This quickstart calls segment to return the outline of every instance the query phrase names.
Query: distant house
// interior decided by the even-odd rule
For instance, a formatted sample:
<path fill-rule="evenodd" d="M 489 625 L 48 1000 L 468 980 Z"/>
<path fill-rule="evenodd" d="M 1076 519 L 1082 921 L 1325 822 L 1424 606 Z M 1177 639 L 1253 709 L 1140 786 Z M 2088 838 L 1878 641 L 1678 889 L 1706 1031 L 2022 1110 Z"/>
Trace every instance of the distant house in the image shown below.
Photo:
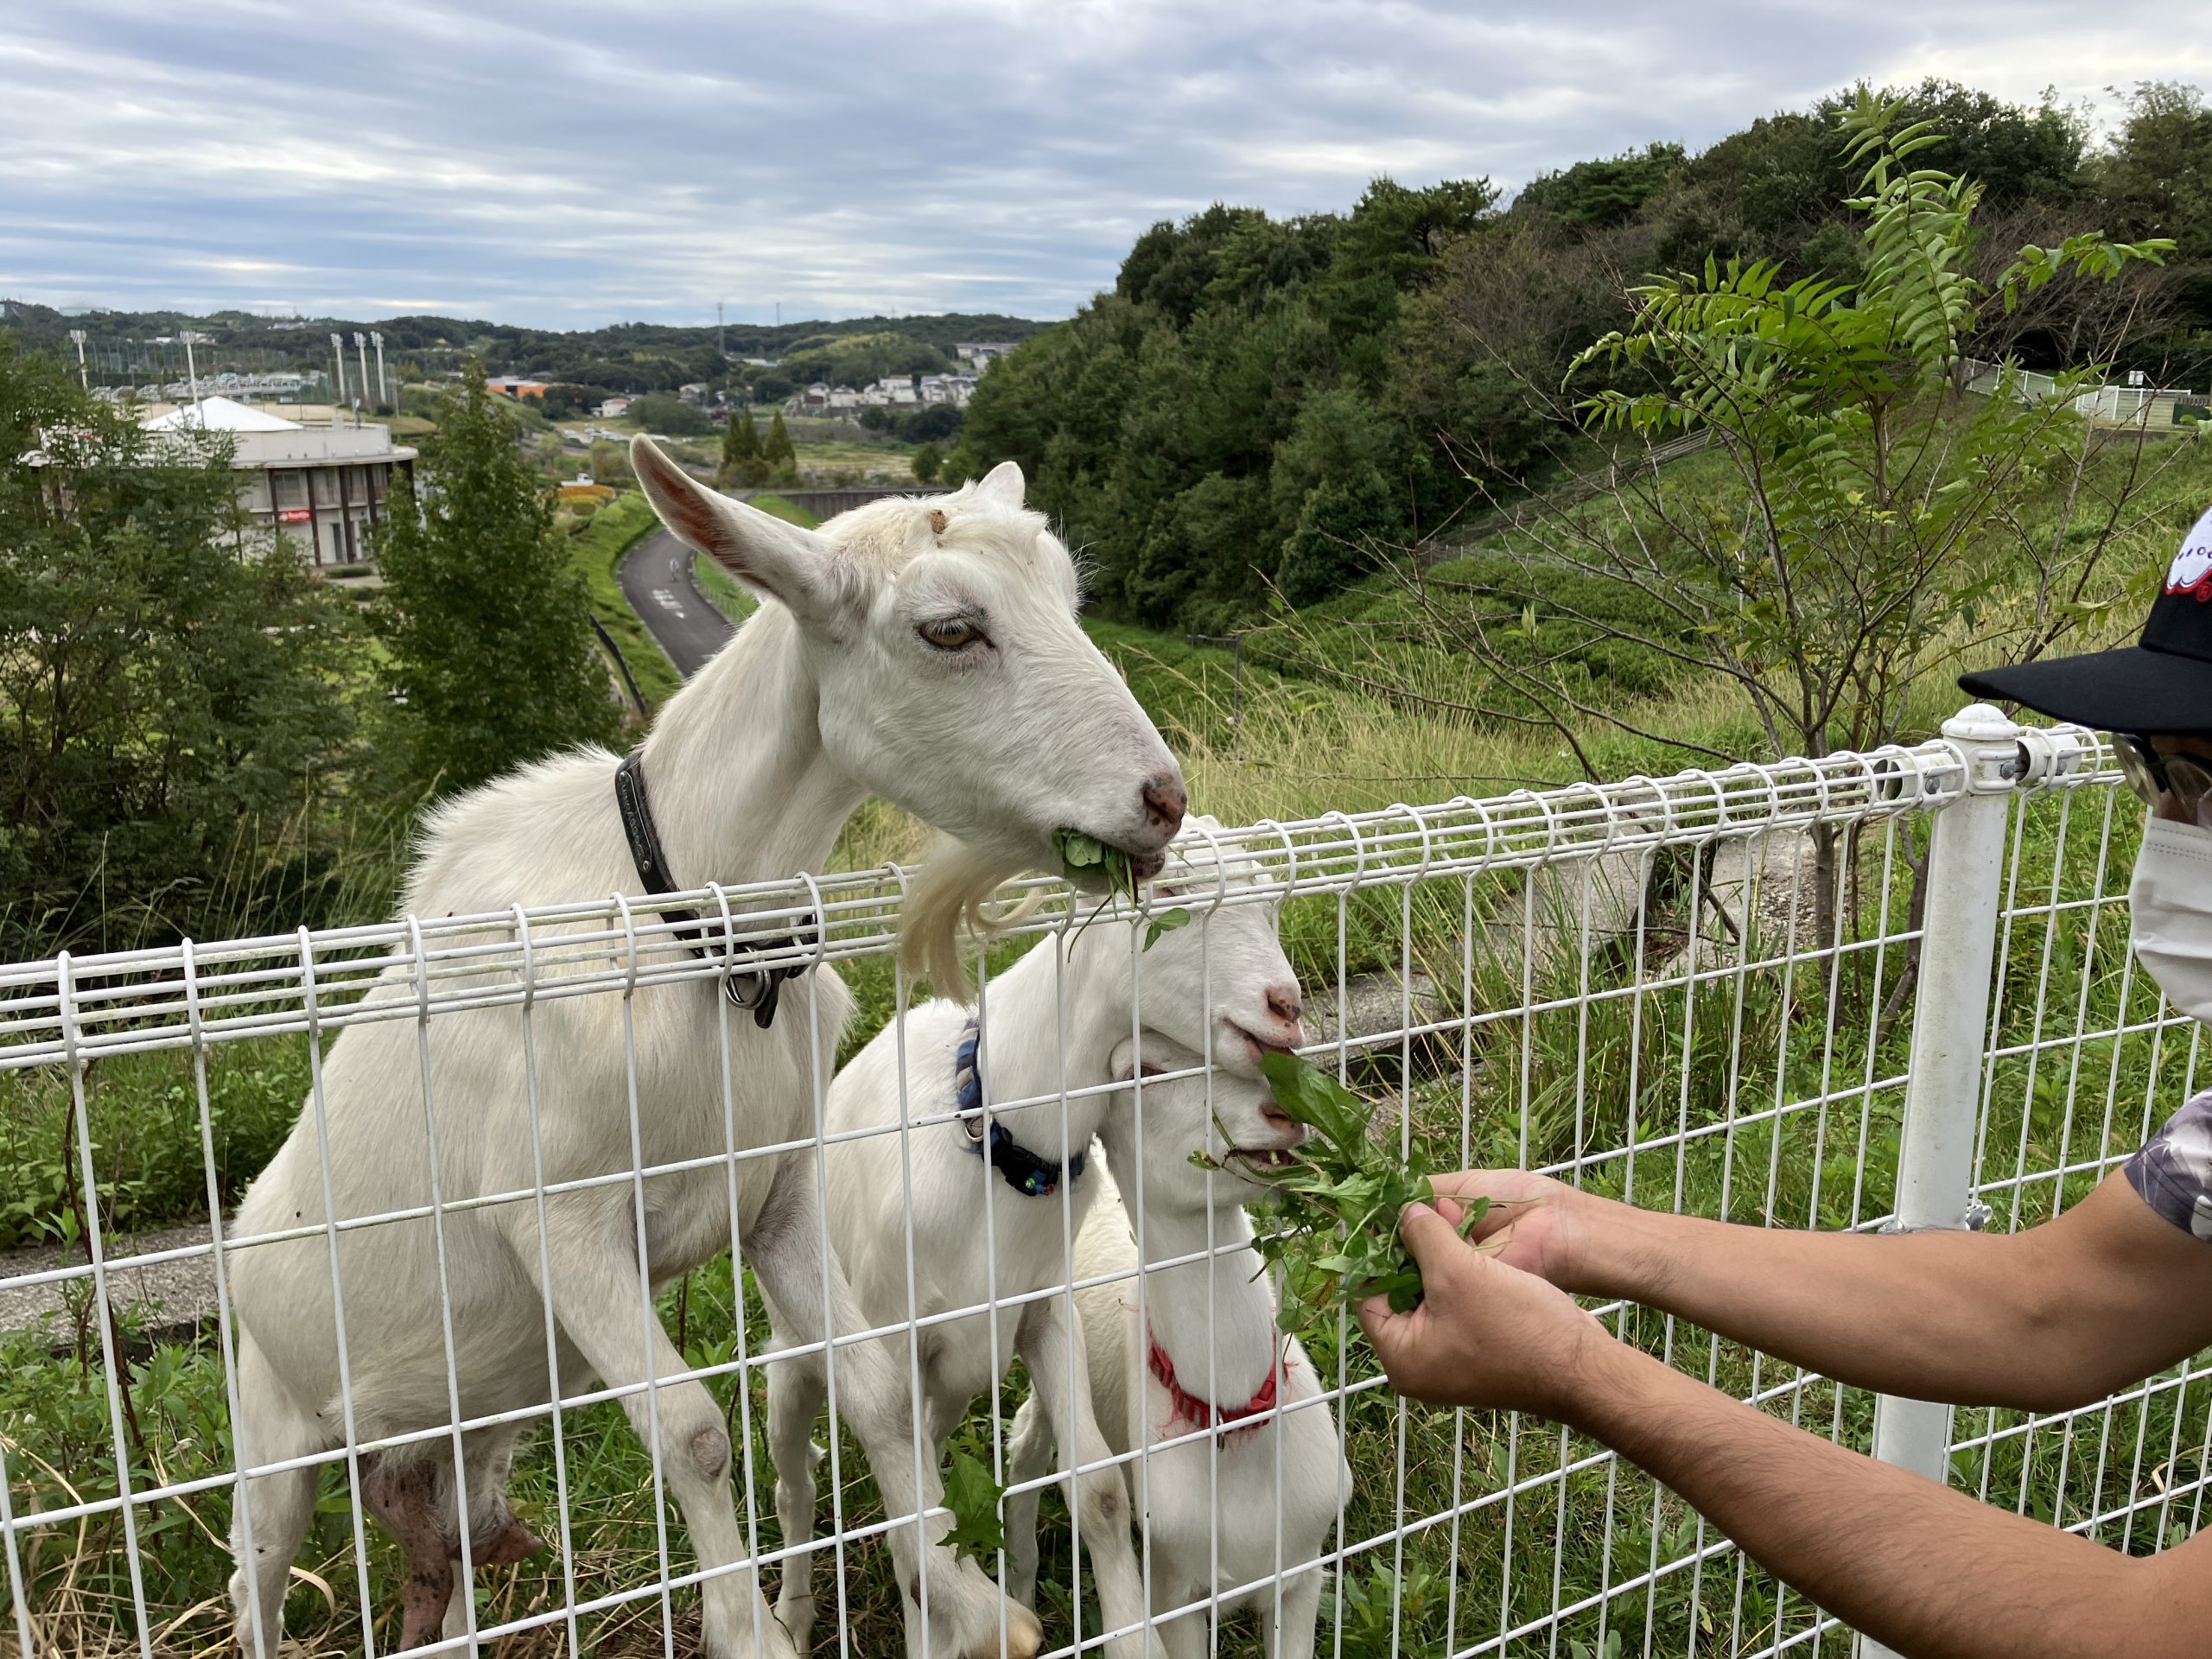
<path fill-rule="evenodd" d="M 996 341 L 957 342 L 954 347 L 956 357 L 960 360 L 972 364 L 978 373 L 983 371 L 993 361 L 1007 354 L 1014 349 L 1015 342 Z"/>
<path fill-rule="evenodd" d="M 705 399 L 709 388 L 705 383 L 686 383 L 679 387 L 678 395 L 680 401 L 695 405 L 702 404 Z"/>
<path fill-rule="evenodd" d="M 597 405 L 594 411 L 594 415 L 601 418 L 619 418 L 626 414 L 632 402 L 631 397 L 618 395 L 605 399 Z"/>
<path fill-rule="evenodd" d="M 519 399 L 543 399 L 548 384 L 536 378 L 518 377 L 488 377 L 486 382 L 487 391 Z"/>
<path fill-rule="evenodd" d="M 921 376 L 918 390 L 920 403 L 925 406 L 948 405 L 963 409 L 973 396 L 977 377 L 972 373 L 940 374 Z"/>

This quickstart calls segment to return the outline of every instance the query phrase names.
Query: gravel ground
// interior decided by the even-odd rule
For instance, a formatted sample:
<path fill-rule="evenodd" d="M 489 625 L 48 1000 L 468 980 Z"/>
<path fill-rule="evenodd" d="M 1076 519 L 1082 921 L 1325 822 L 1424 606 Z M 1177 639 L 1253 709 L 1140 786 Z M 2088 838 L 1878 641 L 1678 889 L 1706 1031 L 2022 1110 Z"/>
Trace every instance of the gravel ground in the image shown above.
<path fill-rule="evenodd" d="M 194 1325 L 217 1309 L 216 1282 L 208 1224 L 200 1224 L 103 1239 L 110 1297 L 120 1309 L 141 1303 L 140 1321 L 149 1334 L 164 1334 Z M 56 1340 L 67 1340 L 72 1333 L 64 1293 L 73 1281 L 54 1281 L 28 1285 L 15 1282 L 23 1276 L 85 1263 L 84 1252 L 79 1248 L 38 1247 L 0 1253 L 0 1332 L 45 1327 Z M 142 1266 L 113 1265 L 125 1260 L 199 1246 L 200 1253 Z M 89 1274 L 74 1282 L 90 1284 Z"/>

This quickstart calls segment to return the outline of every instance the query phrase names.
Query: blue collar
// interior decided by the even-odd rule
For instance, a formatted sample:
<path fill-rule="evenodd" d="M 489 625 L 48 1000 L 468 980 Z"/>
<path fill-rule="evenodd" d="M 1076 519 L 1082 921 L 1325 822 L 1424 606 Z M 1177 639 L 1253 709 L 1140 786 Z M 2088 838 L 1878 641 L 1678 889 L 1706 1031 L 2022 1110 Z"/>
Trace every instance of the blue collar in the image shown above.
<path fill-rule="evenodd" d="M 1063 1166 L 1039 1157 L 1020 1145 L 1005 1128 L 993 1121 L 988 1126 L 988 1160 L 1013 1189 L 1024 1197 L 1044 1198 L 1056 1192 L 1063 1178 Z M 982 1157 L 985 1141 L 978 1131 L 983 1122 L 982 1082 L 977 1063 L 979 1027 L 972 1016 L 965 1025 L 956 1051 L 955 1084 L 957 1107 L 964 1120 L 962 1126 L 967 1148 Z M 1065 1173 L 1070 1180 L 1080 1180 L 1085 1170 L 1085 1154 L 1078 1151 L 1066 1164 Z"/>

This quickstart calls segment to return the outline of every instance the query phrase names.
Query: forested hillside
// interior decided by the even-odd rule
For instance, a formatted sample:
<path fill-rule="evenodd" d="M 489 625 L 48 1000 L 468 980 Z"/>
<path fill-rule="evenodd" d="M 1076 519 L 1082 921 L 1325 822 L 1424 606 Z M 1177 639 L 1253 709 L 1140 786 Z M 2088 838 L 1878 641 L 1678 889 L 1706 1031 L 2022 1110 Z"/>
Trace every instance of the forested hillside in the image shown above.
<path fill-rule="evenodd" d="M 747 384 L 760 399 L 771 402 L 817 378 L 853 385 L 892 373 L 939 372 L 953 367 L 955 344 L 967 340 L 1020 341 L 1045 325 L 1006 315 L 957 314 L 798 321 L 774 326 L 743 323 L 680 327 L 630 321 L 591 330 L 558 331 L 441 315 L 408 315 L 373 321 L 276 319 L 237 311 L 196 316 L 177 312 L 104 311 L 74 316 L 26 302 L 7 301 L 1 318 L 25 347 L 72 358 L 68 330 L 83 328 L 96 365 L 103 351 L 193 330 L 202 337 L 197 367 L 206 376 L 230 368 L 289 367 L 317 372 L 330 366 L 329 334 L 376 328 L 410 374 L 434 376 L 459 372 L 464 359 L 474 356 L 493 375 L 526 375 L 603 394 L 673 391 L 686 383 Z M 747 357 L 777 360 L 774 369 L 747 366 Z"/>
<path fill-rule="evenodd" d="M 1497 182 L 1474 178 L 1414 189 L 1380 178 L 1349 211 L 1286 219 L 1223 204 L 1139 237 L 1109 290 L 996 366 L 979 391 L 950 475 L 1014 458 L 1091 561 L 1096 600 L 1116 617 L 1219 631 L 1263 611 L 1274 587 L 1294 606 L 1325 597 L 1363 574 L 1382 549 L 1436 536 L 1494 499 L 1596 457 L 1573 405 L 1610 384 L 1598 371 L 1560 386 L 1575 354 L 1630 316 L 1625 288 L 1646 271 L 1702 269 L 1708 259 L 1777 260 L 1782 281 L 1809 274 L 1851 283 L 1866 255 L 1847 203 L 1860 182 L 1839 129 L 1843 96 L 1764 118 L 1695 155 L 1665 141 L 1536 178 L 1504 206 Z M 2147 84 L 2133 92 L 2109 142 L 2096 142 L 2079 113 L 2049 104 L 2023 108 L 1956 85 L 1929 82 L 1905 94 L 1902 120 L 1929 119 L 1943 137 L 1913 163 L 1978 180 L 1990 274 L 2024 244 L 2052 246 L 2092 226 L 2116 238 L 2171 238 L 2171 256 L 2113 284 L 2047 289 L 1980 330 L 1975 349 L 2046 369 L 2107 360 L 2164 385 L 2202 387 L 2212 371 L 2212 115 L 2195 89 Z"/>

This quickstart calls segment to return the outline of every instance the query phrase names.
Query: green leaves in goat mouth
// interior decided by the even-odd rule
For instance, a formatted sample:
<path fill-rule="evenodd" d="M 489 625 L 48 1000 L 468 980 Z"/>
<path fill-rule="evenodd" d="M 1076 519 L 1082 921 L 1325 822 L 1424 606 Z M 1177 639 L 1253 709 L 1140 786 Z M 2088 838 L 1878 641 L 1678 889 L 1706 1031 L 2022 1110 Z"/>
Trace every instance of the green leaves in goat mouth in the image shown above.
<path fill-rule="evenodd" d="M 1313 1132 L 1287 1163 L 1266 1167 L 1247 1160 L 1245 1167 L 1265 1179 L 1270 1197 L 1259 1211 L 1263 1224 L 1255 1243 L 1266 1263 L 1283 1268 L 1280 1325 L 1287 1332 L 1312 1325 L 1354 1303 L 1382 1295 L 1396 1313 L 1409 1313 L 1422 1299 L 1421 1273 L 1398 1236 L 1398 1217 L 1410 1203 L 1433 1203 L 1433 1164 L 1419 1145 L 1404 1159 L 1370 1137 L 1373 1109 L 1325 1071 L 1294 1055 L 1270 1052 L 1262 1058 L 1262 1070 L 1284 1114 Z M 1467 1199 L 1457 1230 L 1464 1239 L 1488 1211 L 1489 1199 Z M 1201 1152 L 1192 1161 L 1213 1169 L 1222 1166 Z"/>
<path fill-rule="evenodd" d="M 1054 832 L 1053 843 L 1061 860 L 1063 878 L 1078 887 L 1093 887 L 1102 880 L 1109 897 L 1083 923 L 1086 928 L 1116 895 L 1127 897 L 1133 907 L 1138 903 L 1138 881 L 1134 858 L 1125 851 L 1079 831 L 1065 829 Z M 1154 916 L 1148 920 L 1142 948 L 1148 950 L 1163 935 L 1187 925 L 1192 919 L 1188 908 L 1178 906 Z"/>

